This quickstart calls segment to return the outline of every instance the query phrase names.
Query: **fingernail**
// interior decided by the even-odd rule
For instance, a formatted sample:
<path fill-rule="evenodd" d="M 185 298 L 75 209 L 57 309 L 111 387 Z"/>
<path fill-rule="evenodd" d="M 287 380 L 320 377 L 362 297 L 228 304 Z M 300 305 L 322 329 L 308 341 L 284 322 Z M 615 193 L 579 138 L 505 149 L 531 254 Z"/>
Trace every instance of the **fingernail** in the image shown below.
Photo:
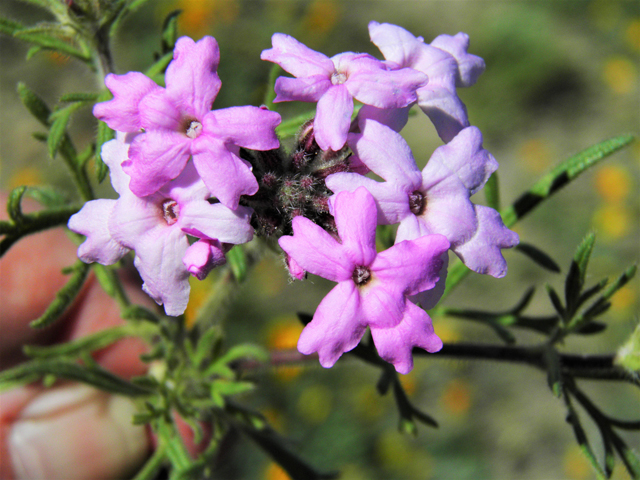
<path fill-rule="evenodd" d="M 9 450 L 16 479 L 29 479 L 36 480 L 60 478 L 71 480 L 123 477 L 134 472 L 148 454 L 148 439 L 144 428 L 132 425 L 132 417 L 135 412 L 135 405 L 127 398 L 103 393 L 89 387 L 75 385 L 48 390 L 38 397 L 25 408 L 14 425 L 9 436 Z"/>

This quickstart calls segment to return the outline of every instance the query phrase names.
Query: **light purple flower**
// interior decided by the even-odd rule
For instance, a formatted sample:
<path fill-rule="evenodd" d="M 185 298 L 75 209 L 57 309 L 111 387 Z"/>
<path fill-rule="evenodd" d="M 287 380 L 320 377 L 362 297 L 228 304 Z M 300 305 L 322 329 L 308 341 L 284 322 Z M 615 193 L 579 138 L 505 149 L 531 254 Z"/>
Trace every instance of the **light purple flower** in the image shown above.
<path fill-rule="evenodd" d="M 410 302 L 406 297 L 435 287 L 442 264 L 441 255 L 449 248 L 449 242 L 441 235 L 428 235 L 414 240 L 401 242 L 378 254 L 375 247 L 376 206 L 372 195 L 364 188 L 358 188 L 354 193 L 344 192 L 337 195 L 333 204 L 335 221 L 341 242 L 308 219 L 300 216 L 293 219 L 294 236 L 281 236 L 279 243 L 283 250 L 305 270 L 338 283 L 320 303 L 311 322 L 304 328 L 298 343 L 298 350 L 304 354 L 318 352 L 321 365 L 330 368 L 343 353 L 352 349 L 358 344 L 368 325 L 379 354 L 384 359 L 393 364 L 399 373 L 408 373 L 413 367 L 411 351 L 414 346 L 433 352 L 438 351 L 442 346 L 425 311 Z"/>
<path fill-rule="evenodd" d="M 399 108 L 404 107 L 416 101 L 416 89 L 426 84 L 428 77 L 420 72 L 410 69 L 390 69 L 382 62 L 367 54 L 343 53 L 330 58 L 307 47 L 288 35 L 276 33 L 272 38 L 272 48 L 262 52 L 261 59 L 276 63 L 296 78 L 279 77 L 275 83 L 276 102 L 293 101 L 318 102 L 314 126 L 315 139 L 322 150 L 339 150 L 344 146 L 349 128 L 354 107 L 353 99 L 378 108 Z"/>
<path fill-rule="evenodd" d="M 120 76 L 109 74 L 104 81 L 114 95 L 114 100 L 95 105 L 94 115 L 114 129 L 127 132 L 145 131 L 132 142 L 128 161 L 122 166 L 131 179 L 130 188 L 137 195 L 143 197 L 155 192 L 182 172 L 190 157 L 208 189 L 225 205 L 232 209 L 237 207 L 240 195 L 252 195 L 259 189 L 249 163 L 239 157 L 239 147 L 257 150 L 270 150 L 280 146 L 274 129 L 281 121 L 279 114 L 258 107 L 244 106 L 210 111 L 222 83 L 216 72 L 219 61 L 219 49 L 214 37 L 205 37 L 196 42 L 186 36 L 176 42 L 173 59 L 166 71 L 166 88 L 161 88 L 143 74 L 135 72 Z"/>
<path fill-rule="evenodd" d="M 423 37 L 416 37 L 400 26 L 370 22 L 369 29 L 371 40 L 380 50 L 387 61 L 399 68 L 412 68 L 429 76 L 429 82 L 417 90 L 417 103 L 433 122 L 441 139 L 447 143 L 456 136 L 461 130 L 469 125 L 466 108 L 456 93 L 456 87 L 467 87 L 473 85 L 486 66 L 480 57 L 467 53 L 470 38 L 463 32 L 454 36 L 440 35 L 429 44 L 424 43 Z M 359 113 L 359 118 L 370 118 L 385 124 L 398 131 L 405 125 L 408 117 L 408 109 L 386 111 L 365 105 Z"/>
<path fill-rule="evenodd" d="M 363 133 L 349 135 L 349 145 L 361 161 L 387 182 L 381 182 L 353 173 L 337 173 L 327 177 L 326 184 L 334 192 L 351 191 L 362 186 L 366 187 L 375 198 L 378 206 L 378 223 L 383 224 L 399 224 L 396 242 L 417 238 L 430 234 L 443 234 L 449 241 L 452 249 L 471 270 L 499 278 L 507 274 L 507 266 L 500 249 L 516 246 L 519 236 L 505 227 L 498 212 L 490 208 L 473 204 L 469 197 L 483 187 L 490 175 L 497 169 L 498 165 L 493 156 L 482 147 L 482 135 L 476 127 L 466 127 L 449 143 L 436 149 L 425 168 L 420 172 L 408 146 L 401 136 L 389 128 L 375 121 L 368 120 L 363 123 Z"/>
<path fill-rule="evenodd" d="M 133 135 L 125 136 L 119 132 L 117 139 L 107 142 L 102 148 L 102 158 L 109 167 L 113 186 L 120 196 L 118 200 L 101 199 L 88 202 L 79 212 L 70 218 L 68 226 L 74 232 L 85 235 L 87 239 L 78 249 L 78 257 L 87 263 L 96 262 L 107 265 L 113 264 L 130 250 L 135 250 L 134 263 L 144 281 L 143 288 L 157 303 L 164 304 L 166 314 L 175 316 L 182 314 L 187 306 L 189 294 L 189 271 L 183 261 L 189 246 L 187 234 L 203 239 L 235 244 L 245 243 L 252 238 L 253 232 L 249 222 L 252 212 L 249 208 L 239 207 L 234 212 L 221 204 L 211 204 L 207 201 L 212 195 L 198 175 L 192 164 L 187 165 L 183 172 L 156 192 L 146 197 L 138 197 L 129 190 L 129 178 L 122 168 L 122 164 L 127 158 Z"/>

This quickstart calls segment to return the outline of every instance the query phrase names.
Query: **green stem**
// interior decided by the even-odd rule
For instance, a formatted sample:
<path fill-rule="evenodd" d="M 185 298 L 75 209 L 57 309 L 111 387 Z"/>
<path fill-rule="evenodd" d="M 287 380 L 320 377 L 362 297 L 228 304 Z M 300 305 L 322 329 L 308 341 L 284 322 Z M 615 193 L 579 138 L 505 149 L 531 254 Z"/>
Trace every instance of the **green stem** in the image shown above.
<path fill-rule="evenodd" d="M 166 445 L 160 444 L 155 450 L 152 456 L 150 457 L 142 468 L 132 480 L 154 480 L 167 458 Z"/>

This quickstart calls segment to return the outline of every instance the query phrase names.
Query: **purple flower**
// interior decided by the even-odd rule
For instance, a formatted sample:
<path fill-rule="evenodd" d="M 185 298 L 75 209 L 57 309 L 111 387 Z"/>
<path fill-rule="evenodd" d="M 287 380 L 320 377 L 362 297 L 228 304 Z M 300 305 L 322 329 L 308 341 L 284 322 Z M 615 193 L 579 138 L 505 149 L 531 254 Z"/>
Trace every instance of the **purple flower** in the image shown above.
<path fill-rule="evenodd" d="M 426 312 L 409 301 L 406 297 L 435 287 L 442 264 L 441 254 L 449 248 L 449 242 L 442 235 L 429 235 L 410 241 L 401 242 L 378 254 L 375 247 L 376 206 L 372 195 L 364 188 L 358 188 L 354 193 L 338 193 L 332 206 L 340 241 L 306 218 L 300 216 L 293 219 L 294 236 L 281 236 L 279 243 L 283 250 L 305 270 L 338 283 L 320 303 L 311 322 L 304 328 L 298 343 L 298 350 L 304 354 L 318 352 L 321 365 L 330 368 L 343 353 L 352 349 L 358 344 L 368 325 L 380 356 L 394 365 L 399 373 L 408 373 L 413 367 L 411 352 L 414 345 L 433 353 L 442 347 L 442 342 L 435 334 L 429 317 Z"/>
<path fill-rule="evenodd" d="M 363 133 L 349 135 L 349 145 L 361 161 L 387 182 L 381 182 L 353 173 L 339 173 L 328 176 L 325 184 L 334 192 L 351 191 L 362 186 L 366 187 L 375 198 L 378 206 L 378 223 L 383 224 L 400 223 L 397 233 L 396 242 L 417 238 L 430 234 L 443 234 L 449 241 L 452 249 L 471 270 L 499 278 L 507 274 L 507 266 L 500 249 L 516 246 L 519 236 L 505 227 L 498 212 L 490 208 L 473 204 L 469 197 L 483 187 L 490 175 L 497 169 L 498 165 L 493 156 L 482 147 L 482 135 L 476 127 L 466 127 L 449 143 L 436 150 L 421 173 L 417 167 L 408 145 L 399 134 L 375 121 L 367 120 L 363 123 Z"/>
<path fill-rule="evenodd" d="M 219 61 L 219 49 L 214 37 L 205 37 L 196 43 L 188 37 L 181 37 L 176 43 L 173 60 L 166 70 L 166 88 L 161 88 L 143 74 L 135 72 L 120 76 L 108 75 L 105 80 L 115 99 L 95 105 L 94 115 L 117 131 L 136 132 L 143 128 L 144 133 L 134 139 L 129 152 L 129 160 L 123 164 L 124 171 L 131 177 L 130 189 L 137 195 L 143 197 L 154 193 L 169 181 L 179 176 L 191 156 L 196 169 L 207 187 L 228 208 L 237 208 L 240 195 L 252 195 L 259 189 L 249 163 L 238 156 L 240 147 L 257 150 L 270 150 L 280 146 L 274 129 L 281 121 L 279 114 L 258 107 L 246 106 L 210 111 L 222 83 L 216 72 Z"/>
<path fill-rule="evenodd" d="M 441 139 L 447 143 L 456 136 L 461 130 L 469 125 L 466 108 L 456 93 L 456 87 L 467 87 L 473 85 L 485 68 L 484 61 L 479 57 L 467 53 L 470 38 L 464 33 L 459 33 L 455 36 L 439 35 L 430 45 L 425 43 L 422 37 L 416 37 L 406 30 L 396 25 L 370 22 L 369 29 L 371 40 L 380 49 L 386 60 L 397 68 L 409 67 L 428 75 L 429 82 L 417 90 L 417 103 L 433 122 Z M 380 110 L 373 107 L 364 106 L 358 115 L 362 118 L 370 118 L 385 124 L 397 131 L 405 125 L 408 117 L 408 109 L 388 111 Z"/>
<path fill-rule="evenodd" d="M 273 48 L 262 52 L 261 59 L 276 63 L 296 78 L 279 77 L 275 83 L 276 102 L 293 101 L 318 102 L 314 126 L 315 137 L 318 144 L 323 150 L 339 150 L 344 146 L 349 129 L 354 106 L 353 99 L 378 108 L 399 108 L 404 107 L 416 101 L 416 89 L 426 84 L 428 77 L 412 69 L 398 69 L 392 70 L 383 63 L 367 54 L 343 53 L 330 58 L 305 46 L 290 36 L 276 33 L 272 38 Z"/>
<path fill-rule="evenodd" d="M 132 135 L 118 134 L 118 138 L 106 143 L 102 150 L 102 157 L 110 169 L 113 187 L 120 196 L 118 200 L 101 199 L 88 202 L 79 212 L 70 218 L 68 227 L 75 232 L 88 237 L 78 250 L 78 257 L 87 263 L 96 262 L 107 265 L 113 264 L 130 250 L 135 250 L 134 263 L 144 281 L 143 288 L 157 303 L 164 304 L 166 314 L 175 316 L 183 313 L 188 303 L 190 271 L 182 260 L 191 248 L 186 234 L 206 240 L 237 244 L 244 243 L 252 239 L 253 231 L 249 223 L 252 212 L 249 208 L 239 207 L 234 212 L 221 204 L 210 204 L 207 200 L 212 196 L 190 163 L 181 174 L 154 193 L 144 197 L 138 197 L 129 190 L 129 178 L 122 168 L 122 163 L 127 159 Z M 206 261 L 200 264 L 201 269 L 208 266 Z"/>

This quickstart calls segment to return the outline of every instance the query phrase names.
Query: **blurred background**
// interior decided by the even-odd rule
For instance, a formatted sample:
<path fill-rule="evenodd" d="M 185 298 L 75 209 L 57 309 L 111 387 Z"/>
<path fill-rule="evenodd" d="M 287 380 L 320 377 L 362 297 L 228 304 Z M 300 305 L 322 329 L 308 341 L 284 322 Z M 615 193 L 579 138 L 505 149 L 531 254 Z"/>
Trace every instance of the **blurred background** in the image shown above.
<path fill-rule="evenodd" d="M 367 52 L 382 58 L 368 37 L 367 24 L 372 20 L 400 25 L 428 42 L 440 34 L 468 33 L 472 42 L 469 51 L 484 58 L 488 67 L 475 86 L 458 91 L 468 109 L 470 121 L 484 133 L 484 146 L 498 159 L 503 206 L 509 204 L 554 164 L 593 144 L 622 133 L 640 134 L 640 2 L 629 0 L 483 1 L 221 0 L 154 0 L 126 19 L 113 43 L 117 73 L 146 69 L 159 51 L 162 20 L 175 9 L 183 10 L 178 22 L 180 33 L 197 39 L 205 35 L 215 35 L 221 50 L 220 76 L 223 86 L 213 108 L 262 103 L 270 64 L 259 60 L 260 51 L 271 47 L 270 36 L 276 32 L 286 33 L 330 56 L 345 51 Z M 284 368 L 259 374 L 256 394 L 241 399 L 264 413 L 279 432 L 291 439 L 291 447 L 318 468 L 341 471 L 343 480 L 394 479 L 595 479 L 580 452 L 565 418 L 564 404 L 549 392 L 544 374 L 528 367 L 437 359 L 437 355 L 417 359 L 415 370 L 402 380 L 414 404 L 436 418 L 441 426 L 436 430 L 420 425 L 417 438 L 397 432 L 398 415 L 391 395 L 380 397 L 374 388 L 380 371 L 348 357 L 329 370 L 314 366 Z M 640 142 L 635 142 L 574 182 L 515 227 L 522 240 L 547 251 L 566 272 L 575 247 L 589 230 L 598 234 L 588 281 L 593 284 L 605 276 L 616 277 L 629 265 L 638 261 L 640 230 Z M 1 36 L 0 188 L 7 190 L 19 185 L 53 184 L 72 192 L 71 183 L 59 162 L 49 160 L 45 146 L 30 135 L 41 128 L 20 103 L 15 84 L 22 80 L 53 106 L 63 93 L 98 91 L 101 85 L 84 66 L 59 55 L 41 53 L 25 63 L 26 44 Z M 246 283 L 227 323 L 229 340 L 259 342 L 273 348 L 294 348 L 301 328 L 294 312 L 312 312 L 332 285 L 317 277 L 290 285 L 280 259 L 274 255 L 261 262 Z M 496 311 L 513 306 L 528 287 L 535 284 L 537 292 L 528 314 L 551 314 L 544 288 L 546 282 L 561 290 L 564 276 L 548 273 L 517 252 L 506 251 L 510 274 L 503 280 L 473 275 L 445 301 L 448 305 Z M 564 351 L 578 353 L 613 353 L 638 324 L 639 285 L 637 278 L 616 295 L 606 317 L 609 327 L 603 335 L 568 340 Z M 218 478 L 282 480 L 288 477 L 249 441 L 231 438 L 224 449 Z M 626 386 L 581 382 L 605 412 L 624 419 L 639 418 L 640 391 Z M 441 143 L 426 116 L 414 115 L 403 132 L 421 168 Z M 445 342 L 466 341 L 501 343 L 486 327 L 448 317 L 434 319 L 436 331 Z M 0 11 L 4 16 L 30 24 L 47 18 L 29 4 L 3 0 Z M 77 113 L 71 128 L 75 144 L 82 148 L 91 141 L 97 124 L 88 111 Z M 195 281 L 188 316 L 194 317 L 212 283 Z M 309 109 L 307 104 L 284 104 L 278 107 L 284 118 Z M 520 344 L 538 343 L 542 337 L 517 333 Z M 631 446 L 640 449 L 638 434 L 625 436 Z M 629 478 L 619 464 L 613 478 Z M 106 181 L 100 193 L 113 195 Z M 485 202 L 481 191 L 475 202 Z"/>

